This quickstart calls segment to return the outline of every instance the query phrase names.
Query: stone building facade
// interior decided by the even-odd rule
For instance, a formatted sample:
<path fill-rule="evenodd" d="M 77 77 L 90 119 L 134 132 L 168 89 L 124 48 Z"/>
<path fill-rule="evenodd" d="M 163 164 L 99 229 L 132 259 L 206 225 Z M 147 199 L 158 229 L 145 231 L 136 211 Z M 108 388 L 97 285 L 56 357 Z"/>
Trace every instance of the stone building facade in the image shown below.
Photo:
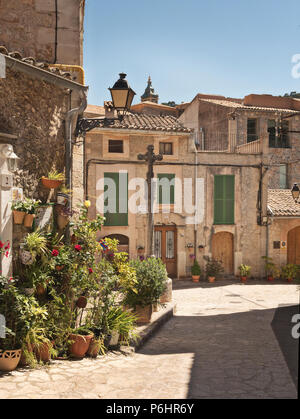
<path fill-rule="evenodd" d="M 124 172 L 128 175 L 128 203 L 139 189 L 133 178 L 146 179 L 147 165 L 138 161 L 138 154 L 146 152 L 147 145 L 152 144 L 156 153 L 163 150 L 167 151 L 162 160 L 154 165 L 154 177 L 158 182 L 163 176 L 175 178 L 173 198 L 166 203 L 162 202 L 156 189 L 156 198 L 154 220 L 155 255 L 161 257 L 166 264 L 169 274 L 176 277 L 185 277 L 191 275 L 191 267 L 196 257 L 204 270 L 207 256 L 224 260 L 225 275 L 237 275 L 240 263 L 251 264 L 253 276 L 263 275 L 261 256 L 266 253 L 265 227 L 257 222 L 267 216 L 267 184 L 262 172 L 262 159 L 260 153 L 230 153 L 200 150 L 196 147 L 194 133 L 181 124 L 173 116 L 160 117 L 150 114 L 131 114 L 124 122 L 92 130 L 86 137 L 86 166 L 89 166 L 87 173 L 87 195 L 92 201 L 90 214 L 93 218 L 97 212 L 106 215 L 103 205 L 107 198 L 104 194 L 105 176 L 109 177 L 111 172 L 117 173 Z M 137 214 L 129 211 L 125 224 L 117 221 L 114 225 L 104 225 L 100 238 L 111 236 L 119 239 L 124 250 L 128 250 L 131 257 L 146 256 L 144 252 L 147 247 L 147 217 L 144 201 L 140 206 Z M 227 203 L 215 200 L 215 184 L 221 180 L 230 184 L 232 196 L 230 206 L 233 218 L 225 220 L 226 225 L 216 219 L 216 207 Z M 171 149 L 161 148 L 160 143 L 172 143 Z M 113 148 L 114 142 L 118 147 L 122 142 L 122 146 L 117 152 Z M 173 128 L 167 124 L 168 120 L 172 122 Z M 163 130 L 163 121 L 166 125 Z"/>
<path fill-rule="evenodd" d="M 33 57 L 38 61 L 41 61 L 54 64 L 58 63 L 83 66 L 83 28 L 85 0 L 0 0 L 0 45 L 4 45 L 11 51 L 19 51 L 22 56 Z"/>
<path fill-rule="evenodd" d="M 54 199 L 42 185 L 40 179 L 53 169 L 65 173 L 66 163 L 66 144 L 68 140 L 73 141 L 71 161 L 72 172 L 70 178 L 71 182 L 70 186 L 73 191 L 73 204 L 83 201 L 83 143 L 74 136 L 76 122 L 80 112 L 80 107 L 84 108 L 87 88 L 73 81 L 70 73 L 50 69 L 46 64 L 33 62 L 30 58 L 20 58 L 20 54 L 8 53 L 5 49 L 1 48 L 2 57 L 4 57 L 6 69 L 5 78 L 0 78 L 0 131 L 5 141 L 13 145 L 15 152 L 19 158 L 17 171 L 10 174 L 14 176 L 14 186 L 22 188 L 24 197 L 31 197 L 39 199 L 44 203 Z M 13 244 L 16 251 L 18 248 L 19 242 L 29 230 L 22 226 L 14 226 Z M 11 210 L 12 194 L 8 193 L 5 201 L 0 205 L 5 206 L 6 226 L 12 224 Z M 73 119 L 68 118 L 70 109 L 75 109 Z M 71 129 L 67 130 L 70 123 Z"/>

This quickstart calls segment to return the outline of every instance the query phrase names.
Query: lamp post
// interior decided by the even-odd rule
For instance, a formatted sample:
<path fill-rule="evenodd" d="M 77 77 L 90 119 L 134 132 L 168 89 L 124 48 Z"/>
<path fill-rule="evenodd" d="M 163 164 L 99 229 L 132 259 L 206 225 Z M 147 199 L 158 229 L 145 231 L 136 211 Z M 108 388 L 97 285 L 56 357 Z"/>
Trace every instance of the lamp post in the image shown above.
<path fill-rule="evenodd" d="M 83 134 L 95 128 L 103 125 L 108 126 L 114 123 L 114 121 L 122 121 L 127 112 L 131 111 L 130 110 L 133 99 L 136 93 L 131 89 L 126 78 L 126 73 L 120 73 L 119 75 L 120 77 L 114 85 L 113 88 L 109 88 L 111 94 L 112 100 L 112 106 L 117 112 L 117 117 L 109 118 L 104 117 L 100 118 L 82 118 L 78 120 L 76 130 L 76 136 Z"/>
<path fill-rule="evenodd" d="M 148 164 L 148 170 L 146 180 L 147 180 L 148 194 L 148 215 L 147 238 L 147 255 L 151 257 L 154 253 L 154 222 L 152 200 L 152 180 L 154 177 L 154 173 L 153 168 L 155 161 L 162 161 L 164 157 L 160 154 L 154 154 L 154 145 L 148 145 L 146 154 L 138 154 L 138 160 L 145 160 Z"/>
<path fill-rule="evenodd" d="M 297 183 L 295 183 L 291 191 L 293 198 L 295 202 L 295 203 L 299 203 L 300 205 L 299 199 L 300 195 L 300 191 L 299 187 Z"/>

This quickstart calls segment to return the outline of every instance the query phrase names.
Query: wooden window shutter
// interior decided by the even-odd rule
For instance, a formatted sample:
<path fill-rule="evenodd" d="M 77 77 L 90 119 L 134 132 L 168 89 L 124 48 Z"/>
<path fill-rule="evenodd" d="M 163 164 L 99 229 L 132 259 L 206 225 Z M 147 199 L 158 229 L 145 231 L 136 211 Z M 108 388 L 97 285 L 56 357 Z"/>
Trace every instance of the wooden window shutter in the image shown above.
<path fill-rule="evenodd" d="M 234 175 L 216 175 L 214 179 L 214 224 L 234 224 L 234 211 L 235 207 L 234 202 L 234 197 L 235 179 Z"/>
<path fill-rule="evenodd" d="M 106 179 L 108 178 L 113 180 L 116 186 L 116 195 L 115 199 L 116 205 L 116 212 L 105 212 L 104 215 L 106 219 L 103 226 L 128 226 L 128 175 L 126 174 L 121 176 L 126 176 L 127 188 L 127 192 L 126 197 L 127 203 L 126 208 L 127 206 L 126 212 L 120 212 L 120 202 L 119 198 L 120 184 L 120 173 L 104 173 L 104 178 Z M 105 205 L 108 205 L 109 196 L 106 200 Z M 107 190 L 108 186 L 105 186 L 105 191 Z"/>
<path fill-rule="evenodd" d="M 169 202 L 164 202 L 163 198 L 163 187 L 160 185 L 158 188 L 158 203 L 161 204 L 174 204 L 175 200 L 175 184 L 174 184 L 170 186 L 170 198 Z M 171 182 L 174 178 L 175 180 L 175 174 L 158 174 L 157 177 L 159 181 L 165 178 L 166 179 L 167 179 Z"/>

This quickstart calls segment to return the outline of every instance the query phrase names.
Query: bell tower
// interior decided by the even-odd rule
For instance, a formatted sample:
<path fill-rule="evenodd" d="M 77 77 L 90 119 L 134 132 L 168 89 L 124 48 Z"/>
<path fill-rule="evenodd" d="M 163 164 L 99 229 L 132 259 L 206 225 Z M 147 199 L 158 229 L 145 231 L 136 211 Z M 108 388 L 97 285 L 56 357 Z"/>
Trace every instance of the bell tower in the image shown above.
<path fill-rule="evenodd" d="M 151 78 L 149 75 L 147 86 L 144 93 L 141 97 L 141 102 L 149 102 L 158 103 L 159 95 L 155 94 L 153 86 L 152 88 L 152 83 Z"/>

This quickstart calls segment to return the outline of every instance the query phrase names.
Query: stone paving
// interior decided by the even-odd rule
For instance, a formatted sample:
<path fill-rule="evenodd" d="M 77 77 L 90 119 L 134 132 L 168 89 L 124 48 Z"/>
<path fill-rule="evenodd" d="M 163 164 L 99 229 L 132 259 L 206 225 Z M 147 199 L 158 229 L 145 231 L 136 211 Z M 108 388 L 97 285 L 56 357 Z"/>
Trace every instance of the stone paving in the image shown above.
<path fill-rule="evenodd" d="M 220 281 L 215 284 L 200 283 L 195 285 L 189 281 L 181 281 L 176 283 L 173 295 L 177 305 L 176 315 L 162 327 L 160 331 L 145 344 L 138 353 L 124 354 L 116 352 L 95 360 L 85 358 L 80 361 L 54 361 L 50 366 L 35 370 L 19 369 L 9 374 L 0 375 L 0 398 L 5 399 L 28 398 L 71 398 L 138 399 L 225 398 L 297 398 L 297 392 L 284 357 L 271 326 L 276 308 L 280 305 L 294 305 L 299 303 L 298 286 L 293 284 L 272 284 L 250 281 L 246 285 L 231 281 Z"/>

